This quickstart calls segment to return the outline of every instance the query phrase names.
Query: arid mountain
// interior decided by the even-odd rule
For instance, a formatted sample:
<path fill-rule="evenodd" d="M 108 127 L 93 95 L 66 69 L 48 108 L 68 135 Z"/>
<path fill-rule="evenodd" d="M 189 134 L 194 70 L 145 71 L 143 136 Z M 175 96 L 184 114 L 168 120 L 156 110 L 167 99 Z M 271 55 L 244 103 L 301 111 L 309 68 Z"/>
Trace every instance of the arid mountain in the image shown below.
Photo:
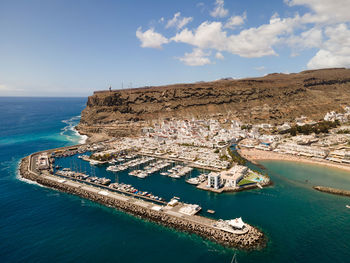
<path fill-rule="evenodd" d="M 309 70 L 296 74 L 272 74 L 259 78 L 250 78 L 237 80 L 227 79 L 216 81 L 191 84 L 182 84 L 154 87 L 96 92 L 88 98 L 87 107 L 83 110 L 81 121 L 78 128 L 81 132 L 89 134 L 102 132 L 112 135 L 122 135 L 138 133 L 140 126 L 147 125 L 150 120 L 162 119 L 168 117 L 187 118 L 201 118 L 216 117 L 240 119 L 243 123 L 260 123 L 265 122 L 277 124 L 292 120 L 303 115 L 316 120 L 323 118 L 326 112 L 333 110 L 342 111 L 342 106 L 350 104 L 350 69 L 339 68 L 335 69 Z"/>

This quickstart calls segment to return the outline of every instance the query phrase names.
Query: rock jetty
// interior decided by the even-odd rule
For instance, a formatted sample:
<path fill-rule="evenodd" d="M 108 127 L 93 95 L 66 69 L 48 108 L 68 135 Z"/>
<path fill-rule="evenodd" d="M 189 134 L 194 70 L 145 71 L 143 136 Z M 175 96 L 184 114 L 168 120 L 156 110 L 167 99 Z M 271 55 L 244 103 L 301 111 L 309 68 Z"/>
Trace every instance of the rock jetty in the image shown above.
<path fill-rule="evenodd" d="M 337 195 L 345 196 L 349 196 L 350 198 L 350 191 L 346 190 L 338 189 L 329 187 L 319 186 L 314 186 L 313 188 L 318 191 L 332 194 Z"/>

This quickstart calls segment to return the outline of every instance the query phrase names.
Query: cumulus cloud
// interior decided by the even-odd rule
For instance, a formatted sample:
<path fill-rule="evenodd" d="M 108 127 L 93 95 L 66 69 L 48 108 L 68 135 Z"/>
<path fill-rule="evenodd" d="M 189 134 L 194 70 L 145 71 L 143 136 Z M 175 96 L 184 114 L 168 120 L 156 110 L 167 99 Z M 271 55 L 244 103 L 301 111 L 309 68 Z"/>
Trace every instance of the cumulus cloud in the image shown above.
<path fill-rule="evenodd" d="M 202 49 L 214 49 L 218 51 L 224 51 L 244 57 L 260 57 L 270 55 L 277 55 L 272 46 L 280 41 L 279 36 L 292 32 L 293 28 L 297 23 L 298 18 L 300 17 L 281 19 L 275 16 L 271 18 L 270 23 L 256 28 L 251 28 L 244 30 L 237 34 L 228 35 L 226 31 L 224 31 L 223 26 L 221 22 L 203 22 L 199 27 L 192 31 L 186 28 L 171 38 L 172 41 L 186 43 Z"/>
<path fill-rule="evenodd" d="M 297 50 L 302 50 L 310 48 L 317 48 L 321 47 L 323 40 L 323 34 L 321 29 L 319 28 L 312 28 L 308 30 L 303 32 L 299 35 L 293 35 L 286 40 L 289 45 L 294 49 L 294 53 Z"/>
<path fill-rule="evenodd" d="M 210 52 L 205 52 L 202 50 L 198 48 L 196 48 L 190 53 L 185 53 L 184 57 L 178 58 L 181 61 L 185 64 L 191 66 L 202 66 L 208 64 L 212 63 L 211 62 L 209 58 L 210 54 Z"/>
<path fill-rule="evenodd" d="M 215 56 L 217 59 L 223 60 L 224 58 L 223 54 L 221 52 L 217 52 Z"/>
<path fill-rule="evenodd" d="M 330 26 L 325 29 L 325 34 L 329 39 L 323 44 L 321 49 L 317 52 L 315 56 L 308 62 L 307 67 L 310 69 L 324 68 L 337 67 L 350 67 L 350 31 L 346 24 L 340 24 L 336 26 Z"/>
<path fill-rule="evenodd" d="M 210 13 L 210 15 L 213 17 L 218 17 L 220 18 L 225 17 L 227 16 L 229 12 L 228 10 L 224 8 L 224 0 L 216 0 L 215 5 L 214 11 L 213 9 Z"/>
<path fill-rule="evenodd" d="M 228 28 L 232 29 L 245 23 L 246 18 L 247 20 L 247 15 L 245 11 L 241 16 L 231 16 L 225 24 L 224 28 Z"/>
<path fill-rule="evenodd" d="M 142 47 L 160 48 L 165 44 L 171 42 L 189 44 L 194 50 L 190 53 L 186 53 L 179 60 L 190 66 L 209 64 L 211 51 L 217 59 L 223 59 L 223 51 L 246 58 L 255 58 L 267 56 L 278 56 L 277 47 L 290 47 L 292 57 L 304 50 L 316 50 L 314 55 L 307 64 L 307 68 L 338 67 L 350 67 L 350 0 L 283 0 L 289 6 L 302 6 L 306 7 L 301 15 L 297 13 L 282 19 L 276 12 L 267 23 L 242 29 L 234 33 L 230 30 L 244 25 L 247 19 L 247 13 L 231 16 L 225 21 L 204 21 L 194 28 L 187 27 L 194 18 L 190 17 L 182 17 L 180 12 L 174 14 L 173 18 L 166 22 L 166 28 L 174 27 L 179 31 L 171 37 L 167 38 L 151 29 L 144 32 L 139 28 L 136 33 L 141 42 Z M 224 6 L 224 0 L 216 0 L 214 9 L 209 14 L 215 18 L 222 18 L 228 16 L 229 12 Z M 197 6 L 201 8 L 205 5 L 200 2 Z"/>
<path fill-rule="evenodd" d="M 169 41 L 168 39 L 161 34 L 156 32 L 155 32 L 153 28 L 146 30 L 148 31 L 142 32 L 142 31 L 141 27 L 139 27 L 136 32 L 137 39 L 138 38 L 141 42 L 141 47 L 146 48 L 154 48 L 161 49 L 163 44 L 167 44 Z"/>
<path fill-rule="evenodd" d="M 309 12 L 304 15 L 303 19 L 305 23 L 325 23 L 330 24 L 328 23 L 350 22 L 350 12 L 349 14 L 350 6 L 350 1 L 348 0 L 289 0 L 284 1 L 290 6 L 297 6 L 302 5 L 307 7 L 313 11 Z"/>
<path fill-rule="evenodd" d="M 176 12 L 178 13 L 175 13 L 172 19 L 168 20 L 167 25 L 166 23 L 166 28 L 174 27 L 178 29 L 178 30 L 182 28 L 192 21 L 194 19 L 191 17 L 181 17 L 181 13 L 180 12 Z"/>

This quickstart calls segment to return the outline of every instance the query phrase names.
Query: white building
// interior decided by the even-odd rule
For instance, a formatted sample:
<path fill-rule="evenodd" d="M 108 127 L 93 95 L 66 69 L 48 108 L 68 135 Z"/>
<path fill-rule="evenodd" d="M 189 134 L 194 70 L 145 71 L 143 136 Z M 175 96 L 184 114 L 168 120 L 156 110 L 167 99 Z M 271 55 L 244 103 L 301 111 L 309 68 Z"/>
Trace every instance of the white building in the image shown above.
<path fill-rule="evenodd" d="M 300 145 L 292 143 L 287 143 L 283 144 L 280 144 L 277 149 L 274 150 L 274 151 L 287 153 L 288 154 L 300 155 L 310 157 L 325 158 L 328 154 L 328 152 L 318 147 L 316 147 Z"/>
<path fill-rule="evenodd" d="M 242 180 L 247 173 L 249 169 L 248 168 L 248 167 L 240 165 L 236 165 L 232 167 L 227 175 L 231 176 L 230 177 L 228 180 L 228 185 L 232 187 L 237 187 L 238 184 L 240 180 Z"/>
<path fill-rule="evenodd" d="M 42 170 L 49 169 L 49 161 L 47 153 L 42 153 L 44 154 L 39 155 L 37 162 L 37 163 L 39 170 Z"/>
<path fill-rule="evenodd" d="M 214 173 L 212 172 L 208 174 L 208 176 L 207 187 L 211 187 L 215 189 L 219 189 L 221 185 L 221 177 L 219 173 Z"/>

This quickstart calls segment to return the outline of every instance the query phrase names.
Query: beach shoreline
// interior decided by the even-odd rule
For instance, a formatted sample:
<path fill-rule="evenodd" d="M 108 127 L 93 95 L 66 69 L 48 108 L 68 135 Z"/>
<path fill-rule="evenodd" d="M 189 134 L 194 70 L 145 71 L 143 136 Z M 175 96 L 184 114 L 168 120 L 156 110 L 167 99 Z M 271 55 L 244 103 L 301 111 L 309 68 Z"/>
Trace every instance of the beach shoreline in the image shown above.
<path fill-rule="evenodd" d="M 283 154 L 270 151 L 266 151 L 254 149 L 249 149 L 243 148 L 236 151 L 242 156 L 242 157 L 255 164 L 260 164 L 259 161 L 266 161 L 270 160 L 275 161 L 285 161 L 305 163 L 320 165 L 334 168 L 349 171 L 350 173 L 350 165 L 334 163 L 326 160 L 318 160 L 305 157 L 295 156 L 296 155 Z"/>

